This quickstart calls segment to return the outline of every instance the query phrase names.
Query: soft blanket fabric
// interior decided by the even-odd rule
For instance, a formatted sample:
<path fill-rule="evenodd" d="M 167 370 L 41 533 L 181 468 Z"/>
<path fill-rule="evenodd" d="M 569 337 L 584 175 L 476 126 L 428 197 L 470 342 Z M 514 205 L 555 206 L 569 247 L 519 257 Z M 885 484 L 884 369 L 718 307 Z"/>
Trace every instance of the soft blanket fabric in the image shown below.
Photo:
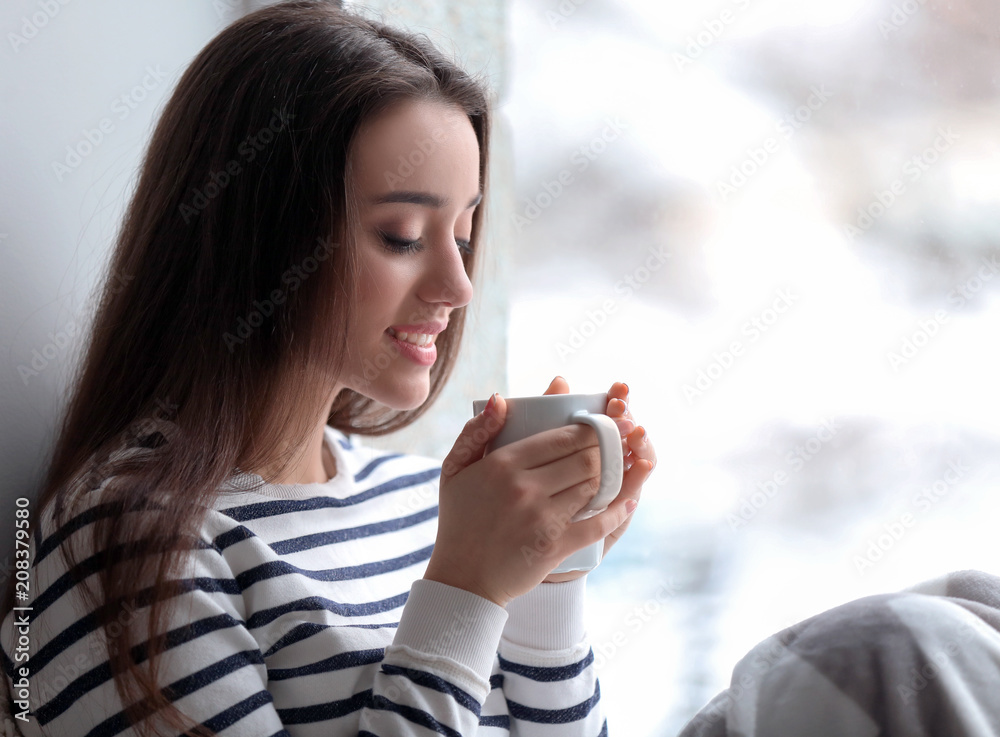
<path fill-rule="evenodd" d="M 897 593 L 866 597 L 819 614 L 771 636 L 752 649 L 734 668 L 730 687 L 706 705 L 682 731 L 680 737 L 988 737 L 1000 736 L 1000 578 L 978 571 L 960 571 Z"/>

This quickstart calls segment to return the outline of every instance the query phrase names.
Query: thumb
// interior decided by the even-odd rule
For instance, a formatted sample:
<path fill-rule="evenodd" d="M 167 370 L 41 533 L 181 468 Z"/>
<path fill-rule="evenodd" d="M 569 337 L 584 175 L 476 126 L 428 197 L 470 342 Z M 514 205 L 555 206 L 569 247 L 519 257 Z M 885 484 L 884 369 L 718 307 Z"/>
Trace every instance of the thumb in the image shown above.
<path fill-rule="evenodd" d="M 442 477 L 453 477 L 465 468 L 483 458 L 487 446 L 504 425 L 506 416 L 506 401 L 496 392 L 484 410 L 468 421 L 442 464 Z"/>

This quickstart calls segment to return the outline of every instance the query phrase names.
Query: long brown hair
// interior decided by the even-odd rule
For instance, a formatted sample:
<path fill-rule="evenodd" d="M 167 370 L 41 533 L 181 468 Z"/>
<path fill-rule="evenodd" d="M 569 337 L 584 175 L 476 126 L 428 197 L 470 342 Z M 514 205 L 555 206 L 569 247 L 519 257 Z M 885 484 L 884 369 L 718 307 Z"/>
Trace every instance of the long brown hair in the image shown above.
<path fill-rule="evenodd" d="M 55 530 L 70 520 L 78 495 L 101 488 L 101 514 L 91 526 L 94 557 L 83 560 L 65 545 L 60 547 L 77 584 L 96 571 L 100 592 L 81 586 L 103 629 L 114 680 L 130 721 L 145 734 L 153 734 L 152 713 L 185 734 L 212 735 L 178 710 L 157 686 L 157 658 L 165 649 L 166 606 L 182 591 L 170 580 L 185 551 L 195 544 L 204 513 L 234 469 L 287 468 L 289 451 L 304 445 L 345 361 L 358 269 L 353 243 L 349 156 L 359 126 L 403 99 L 429 99 L 456 105 L 467 113 L 479 142 L 481 186 L 485 196 L 490 120 L 487 87 L 442 55 L 429 40 L 344 11 L 331 2 L 296 0 L 264 8 L 233 23 L 211 41 L 184 72 L 155 129 L 115 249 L 32 520 L 52 502 Z M 377 436 L 405 427 L 422 415 L 439 394 L 454 365 L 467 311 L 460 307 L 437 340 L 439 359 L 430 370 L 430 396 L 420 408 L 398 412 L 346 388 L 335 398 L 327 423 L 346 432 Z M 121 610 L 147 607 L 148 642 L 139 642 L 137 616 L 121 632 Z M 481 207 L 473 216 L 472 245 L 480 242 L 483 214 Z M 3 614 L 12 611 L 13 576 L 4 590 Z M 463 255 L 466 273 L 473 277 L 475 254 Z"/>

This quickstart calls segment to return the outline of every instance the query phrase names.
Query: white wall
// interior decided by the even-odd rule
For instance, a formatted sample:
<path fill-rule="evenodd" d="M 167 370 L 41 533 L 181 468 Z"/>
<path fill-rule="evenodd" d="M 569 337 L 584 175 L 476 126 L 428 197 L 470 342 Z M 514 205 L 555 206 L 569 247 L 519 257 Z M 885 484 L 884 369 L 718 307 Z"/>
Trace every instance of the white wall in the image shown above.
<path fill-rule="evenodd" d="M 211 37 L 245 10 L 241 1 L 172 0 L 168 3 L 119 0 L 8 0 L 0 6 L 0 98 L 2 106 L 0 141 L 0 412 L 0 476 L 3 480 L 0 518 L 11 519 L 15 497 L 35 495 L 55 431 L 68 378 L 74 368 L 78 342 L 87 326 L 91 295 L 102 274 L 145 145 L 160 110 L 184 68 Z M 4 556 L 10 552 L 13 527 L 0 532 Z M 6 573 L 9 556 L 1 562 Z"/>

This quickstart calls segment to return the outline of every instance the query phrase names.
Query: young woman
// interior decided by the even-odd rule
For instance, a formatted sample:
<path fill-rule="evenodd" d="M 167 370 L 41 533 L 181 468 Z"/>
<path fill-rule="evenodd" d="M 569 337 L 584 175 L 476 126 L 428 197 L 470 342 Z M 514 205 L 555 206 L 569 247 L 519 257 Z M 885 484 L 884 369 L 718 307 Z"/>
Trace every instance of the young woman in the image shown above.
<path fill-rule="evenodd" d="M 623 532 L 655 459 L 654 450 L 627 410 L 625 384 L 611 386 L 607 411 L 621 426 L 626 467 L 621 493 L 605 512 L 539 540 L 537 532 L 583 508 L 596 489 L 599 458 L 594 430 L 577 425 L 541 434 L 482 455 L 506 416 L 502 397 L 466 425 L 443 464 L 432 459 L 362 449 L 354 436 L 384 434 L 415 422 L 440 392 L 458 352 L 481 233 L 488 161 L 489 113 L 486 91 L 421 38 L 354 16 L 325 3 L 301 0 L 260 10 L 231 25 L 207 46 L 182 77 L 155 131 L 121 234 L 43 492 L 30 511 L 30 580 L 7 586 L 2 629 L 3 663 L 17 728 L 25 735 L 214 735 L 605 734 L 606 726 L 582 619 L 584 574 L 548 574 L 566 555 L 603 538 L 607 550 Z M 558 376 L 547 392 L 570 391 Z"/>

